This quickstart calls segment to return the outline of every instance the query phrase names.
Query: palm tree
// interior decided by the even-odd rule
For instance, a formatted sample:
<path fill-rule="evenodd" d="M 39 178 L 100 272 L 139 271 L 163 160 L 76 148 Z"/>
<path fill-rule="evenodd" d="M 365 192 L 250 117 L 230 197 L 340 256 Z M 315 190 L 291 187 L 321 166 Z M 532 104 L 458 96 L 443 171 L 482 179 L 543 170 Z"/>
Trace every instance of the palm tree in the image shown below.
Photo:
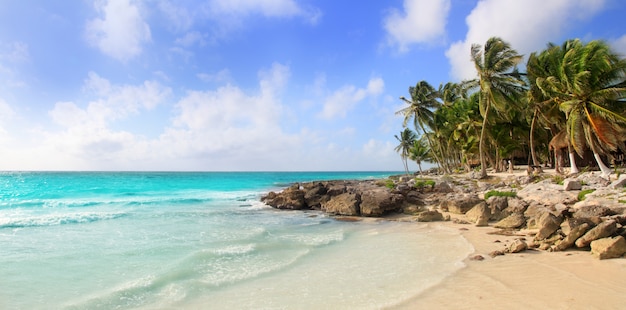
<path fill-rule="evenodd" d="M 400 114 L 404 116 L 403 124 L 404 128 L 412 118 L 415 130 L 419 132 L 421 130 L 422 134 L 426 135 L 430 150 L 435 150 L 432 139 L 427 135 L 426 127 L 432 127 L 433 123 L 434 111 L 441 105 L 437 100 L 439 96 L 439 92 L 427 82 L 425 81 L 419 81 L 415 87 L 409 87 L 409 93 L 411 96 L 411 100 L 404 97 L 399 98 L 409 105 L 395 113 Z M 433 155 L 439 166 L 443 166 L 438 153 L 433 151 Z"/>
<path fill-rule="evenodd" d="M 502 116 L 513 105 L 518 101 L 523 90 L 524 83 L 516 72 L 511 72 L 522 59 L 522 55 L 519 55 L 508 43 L 497 37 L 493 37 L 488 40 L 484 46 L 473 44 L 471 48 L 471 57 L 478 74 L 478 79 L 472 81 L 464 82 L 466 86 L 479 88 L 480 98 L 480 110 L 483 120 L 479 142 L 479 152 L 481 167 L 481 171 L 480 178 L 487 177 L 485 155 L 485 137 L 490 113 L 492 109 Z"/>
<path fill-rule="evenodd" d="M 408 157 L 417 163 L 420 173 L 423 174 L 421 163 L 424 161 L 428 161 L 431 157 L 430 158 L 431 151 L 428 146 L 424 143 L 423 139 L 418 139 L 414 141 L 413 147 L 410 148 Z"/>
<path fill-rule="evenodd" d="M 623 101 L 626 96 L 626 61 L 613 52 L 605 42 L 597 40 L 584 44 L 577 39 L 566 41 L 561 49 L 563 57 L 557 75 L 537 80 L 538 86 L 549 96 L 558 102 L 560 110 L 566 115 L 566 127 L 569 143 L 581 157 L 585 149 L 589 146 L 604 177 L 609 177 L 611 170 L 605 165 L 600 156 L 624 148 L 626 117 L 623 116 L 624 108 Z"/>
<path fill-rule="evenodd" d="M 395 149 L 396 152 L 399 152 L 404 166 L 405 171 L 408 176 L 409 173 L 407 159 L 409 155 L 409 151 L 413 146 L 417 138 L 415 132 L 408 128 L 405 128 L 401 133 L 400 131 L 400 136 L 396 135 L 395 134 L 395 138 L 399 141 L 399 145 Z"/>

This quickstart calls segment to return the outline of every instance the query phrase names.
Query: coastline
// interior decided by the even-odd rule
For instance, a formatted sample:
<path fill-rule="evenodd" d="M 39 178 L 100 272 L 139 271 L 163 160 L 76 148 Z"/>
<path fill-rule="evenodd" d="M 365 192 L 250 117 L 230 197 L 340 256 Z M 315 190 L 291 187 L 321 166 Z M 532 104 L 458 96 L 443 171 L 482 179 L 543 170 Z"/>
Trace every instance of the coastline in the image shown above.
<path fill-rule="evenodd" d="M 419 309 L 436 308 L 459 309 L 485 309 L 489 308 L 528 309 L 623 309 L 626 292 L 626 259 L 597 260 L 587 251 L 571 250 L 552 253 L 536 250 L 493 257 L 488 256 L 490 252 L 502 248 L 502 244 L 514 237 L 487 233 L 496 229 L 489 227 L 478 227 L 447 222 L 432 223 L 457 230 L 476 250 L 464 260 L 466 266 L 447 278 L 442 282 L 405 302 L 389 309 Z M 471 259 L 477 255 L 483 256 L 484 260 Z"/>
<path fill-rule="evenodd" d="M 589 252 L 589 248 L 583 249 L 571 248 L 564 251 L 552 252 L 531 247 L 518 253 L 509 253 L 491 256 L 495 251 L 501 251 L 517 239 L 521 239 L 528 243 L 532 243 L 537 230 L 513 230 L 512 235 L 502 234 L 501 230 L 494 227 L 494 223 L 484 226 L 468 223 L 464 214 L 452 213 L 438 208 L 443 217 L 451 220 L 430 222 L 431 227 L 441 227 L 455 231 L 466 240 L 475 250 L 463 260 L 464 267 L 448 276 L 439 283 L 423 291 L 403 302 L 385 309 L 421 309 L 425 308 L 460 309 L 482 309 L 491 308 L 524 309 L 623 309 L 626 292 L 626 259 L 622 258 L 600 260 Z M 398 214 L 398 215 L 368 218 L 364 217 L 338 216 L 337 220 L 360 221 L 389 221 L 412 222 L 417 221 L 415 216 Z M 507 179 L 527 176 L 526 167 L 519 167 L 514 172 L 490 173 L 492 180 L 503 181 Z M 540 194 L 549 198 L 558 192 L 563 193 L 562 188 L 552 192 L 544 192 Z M 544 170 L 543 175 L 549 177 L 557 175 L 553 170 Z M 427 203 L 424 208 L 434 210 L 438 207 Z M 472 179 L 465 175 L 456 175 L 455 178 Z M 558 208 L 571 203 L 563 201 Z M 425 177 L 439 179 L 438 175 Z"/>

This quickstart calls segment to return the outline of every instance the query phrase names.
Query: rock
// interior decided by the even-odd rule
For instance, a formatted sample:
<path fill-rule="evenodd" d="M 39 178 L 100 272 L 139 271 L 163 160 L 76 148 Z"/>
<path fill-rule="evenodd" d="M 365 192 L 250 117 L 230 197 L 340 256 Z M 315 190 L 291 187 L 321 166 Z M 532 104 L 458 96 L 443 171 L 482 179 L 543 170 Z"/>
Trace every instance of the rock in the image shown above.
<path fill-rule="evenodd" d="M 469 258 L 470 260 L 483 261 L 485 259 L 482 255 L 478 254 L 474 255 Z"/>
<path fill-rule="evenodd" d="M 508 246 L 507 251 L 507 252 L 512 253 L 518 253 L 526 250 L 527 248 L 528 250 L 528 246 L 526 242 L 520 239 L 516 239 Z"/>
<path fill-rule="evenodd" d="M 509 229 L 514 229 L 519 228 L 525 225 L 526 220 L 523 214 L 517 213 L 515 213 L 501 220 L 494 225 L 494 227 L 498 228 Z"/>
<path fill-rule="evenodd" d="M 549 212 L 545 212 L 539 219 L 538 222 L 538 226 L 539 230 L 535 236 L 535 240 L 542 240 L 547 238 L 551 236 L 555 232 L 559 229 L 562 219 L 556 216 Z"/>
<path fill-rule="evenodd" d="M 261 201 L 275 208 L 281 209 L 300 210 L 308 208 L 305 202 L 305 193 L 297 187 L 289 187 L 280 193 L 270 192 L 266 197 L 262 197 Z"/>
<path fill-rule="evenodd" d="M 305 187 L 305 192 L 304 197 L 307 207 L 317 209 L 321 208 L 321 203 L 330 198 L 326 195 L 327 189 L 324 184 L 317 182 L 319 183 L 313 183 Z"/>
<path fill-rule="evenodd" d="M 466 194 L 462 195 L 449 195 L 445 197 L 450 199 L 444 199 L 440 204 L 440 208 L 445 211 L 458 214 L 464 214 L 477 204 L 483 201 L 476 195 L 471 195 Z"/>
<path fill-rule="evenodd" d="M 622 236 L 619 236 L 611 238 L 604 238 L 592 241 L 591 244 L 591 254 L 600 259 L 605 259 L 618 258 L 623 256 L 626 252 L 626 239 Z"/>
<path fill-rule="evenodd" d="M 622 188 L 626 187 L 626 176 L 625 174 L 621 174 L 619 178 L 617 180 L 612 182 L 609 186 L 609 188 L 616 189 L 624 189 Z"/>
<path fill-rule="evenodd" d="M 453 190 L 449 183 L 445 181 L 438 183 L 435 186 L 435 191 L 442 193 L 449 193 L 453 191 Z"/>
<path fill-rule="evenodd" d="M 578 193 L 574 191 L 564 191 L 560 185 L 550 183 L 550 181 L 544 181 L 538 183 L 530 184 L 521 190 L 517 192 L 517 196 L 528 202 L 532 202 L 533 201 L 545 205 L 553 205 L 557 203 L 570 204 L 575 204 L 578 200 L 577 195 Z"/>
<path fill-rule="evenodd" d="M 581 237 L 575 242 L 576 246 L 580 248 L 588 246 L 592 241 L 603 238 L 608 237 L 615 233 L 617 229 L 617 223 L 613 220 L 609 220 L 604 222 L 603 222 L 588 231 Z"/>
<path fill-rule="evenodd" d="M 360 210 L 359 206 L 360 198 L 356 194 L 350 193 L 344 193 L 333 197 L 328 201 L 321 205 L 321 210 L 334 215 L 342 215 L 353 216 L 360 215 Z"/>
<path fill-rule="evenodd" d="M 590 205 L 588 206 L 584 206 L 579 208 L 574 212 L 573 217 L 578 218 L 585 218 L 600 217 L 612 215 L 614 214 L 612 210 L 606 207 L 598 205 Z"/>
<path fill-rule="evenodd" d="M 582 183 L 575 179 L 568 178 L 563 181 L 563 188 L 565 191 L 580 190 L 582 189 Z"/>
<path fill-rule="evenodd" d="M 482 202 L 477 204 L 467 212 L 466 211 L 465 215 L 468 221 L 474 223 L 479 219 L 484 217 L 488 220 L 491 214 L 490 211 L 485 202 Z"/>
<path fill-rule="evenodd" d="M 495 250 L 489 253 L 489 254 L 492 258 L 498 256 L 504 255 L 506 254 L 502 251 L 498 250 Z"/>
<path fill-rule="evenodd" d="M 418 222 L 429 222 L 440 221 L 444 221 L 444 217 L 443 214 L 435 210 L 428 210 L 430 211 L 426 211 L 418 213 L 416 217 Z"/>
<path fill-rule="evenodd" d="M 370 190 L 362 192 L 360 199 L 360 214 L 363 216 L 380 216 L 390 212 L 400 210 L 405 197 L 399 194 L 391 193 L 384 189 L 377 189 L 375 190 Z"/>
<path fill-rule="evenodd" d="M 573 246 L 577 239 L 586 233 L 590 226 L 586 223 L 582 223 L 582 224 L 575 227 L 567 234 L 563 240 L 556 245 L 553 250 L 558 251 L 564 251 L 568 249 Z"/>
<path fill-rule="evenodd" d="M 564 235 L 569 235 L 571 231 L 577 227 L 583 224 L 587 224 L 588 229 L 595 226 L 596 224 L 590 220 L 586 218 L 567 218 L 561 223 L 560 228 Z"/>

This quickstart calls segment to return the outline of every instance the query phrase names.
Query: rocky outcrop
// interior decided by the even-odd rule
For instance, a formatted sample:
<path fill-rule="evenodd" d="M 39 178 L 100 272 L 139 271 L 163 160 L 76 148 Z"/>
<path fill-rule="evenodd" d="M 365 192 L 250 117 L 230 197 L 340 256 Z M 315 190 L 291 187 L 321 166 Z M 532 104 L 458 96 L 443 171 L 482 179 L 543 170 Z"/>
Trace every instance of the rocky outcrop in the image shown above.
<path fill-rule="evenodd" d="M 521 177 L 514 179 L 482 181 L 444 176 L 437 179 L 435 185 L 424 186 L 424 182 L 419 182 L 409 177 L 395 178 L 391 180 L 345 181 L 323 181 L 294 184 L 277 193 L 272 191 L 262 198 L 262 202 L 279 209 L 302 210 L 320 210 L 334 216 L 349 216 L 384 217 L 391 215 L 403 216 L 402 220 L 424 222 L 449 220 L 452 215 L 456 223 L 501 228 L 497 233 L 533 237 L 527 244 L 521 237 L 498 253 L 517 253 L 530 247 L 550 251 L 563 251 L 575 246 L 580 249 L 590 249 L 597 258 L 621 257 L 621 247 L 626 241 L 626 192 L 622 189 L 626 181 L 626 175 L 612 183 L 591 173 L 582 173 L 574 178 L 568 179 L 562 184 L 557 184 L 549 178 L 537 181 L 537 176 Z M 493 195 L 485 201 L 482 197 L 489 190 L 517 193 L 516 198 Z M 578 200 L 579 189 L 592 189 L 583 202 Z"/>

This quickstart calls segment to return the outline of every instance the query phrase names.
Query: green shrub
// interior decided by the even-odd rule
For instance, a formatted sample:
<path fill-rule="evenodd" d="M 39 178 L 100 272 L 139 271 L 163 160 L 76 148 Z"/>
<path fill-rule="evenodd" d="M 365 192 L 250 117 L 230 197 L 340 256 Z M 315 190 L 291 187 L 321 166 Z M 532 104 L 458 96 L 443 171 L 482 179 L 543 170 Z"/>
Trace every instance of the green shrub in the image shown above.
<path fill-rule="evenodd" d="M 579 201 L 580 201 L 584 200 L 586 195 L 595 191 L 595 189 L 588 189 L 580 191 L 577 197 Z"/>
<path fill-rule="evenodd" d="M 390 189 L 394 189 L 396 186 L 395 182 L 392 180 L 391 179 L 387 179 L 386 181 L 385 179 L 384 186 Z"/>
<path fill-rule="evenodd" d="M 516 197 L 516 192 L 508 191 L 499 191 L 493 190 L 484 194 L 484 199 L 486 200 L 491 197 L 493 196 L 500 197 Z"/>
<path fill-rule="evenodd" d="M 434 187 L 436 183 L 434 180 L 430 179 L 415 179 L 415 187 L 421 189 L 425 187 L 430 187 L 431 189 L 434 188 Z"/>
<path fill-rule="evenodd" d="M 559 185 L 563 185 L 564 180 L 563 176 L 558 175 L 554 175 L 553 177 L 552 175 L 552 182 L 553 182 Z"/>

